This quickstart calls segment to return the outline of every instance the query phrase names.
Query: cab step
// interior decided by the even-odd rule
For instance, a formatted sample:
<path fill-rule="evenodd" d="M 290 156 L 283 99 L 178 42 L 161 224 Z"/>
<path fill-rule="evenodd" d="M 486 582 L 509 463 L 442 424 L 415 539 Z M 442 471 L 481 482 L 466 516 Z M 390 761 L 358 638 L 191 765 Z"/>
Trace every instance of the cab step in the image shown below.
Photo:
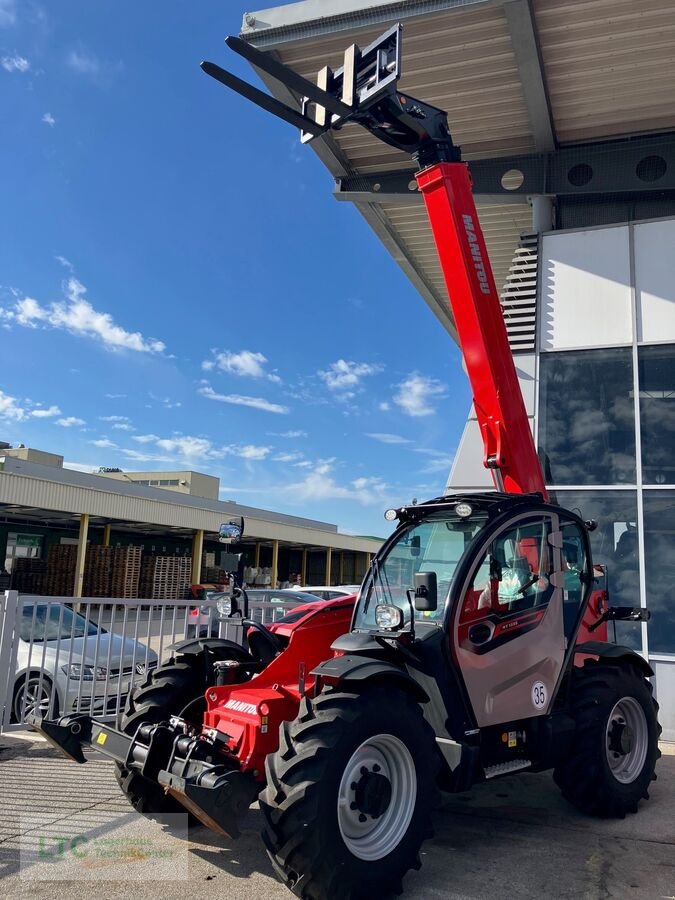
<path fill-rule="evenodd" d="M 531 760 L 521 759 L 519 760 L 514 760 L 487 767 L 484 770 L 485 778 L 489 779 L 530 767 L 532 764 Z"/>

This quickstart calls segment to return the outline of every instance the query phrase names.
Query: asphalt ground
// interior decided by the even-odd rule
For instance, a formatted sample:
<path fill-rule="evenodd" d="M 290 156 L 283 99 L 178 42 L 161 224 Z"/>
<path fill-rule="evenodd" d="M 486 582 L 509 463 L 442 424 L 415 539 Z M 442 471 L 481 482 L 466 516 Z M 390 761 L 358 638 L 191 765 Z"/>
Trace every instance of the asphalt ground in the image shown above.
<path fill-rule="evenodd" d="M 260 812 L 252 808 L 240 840 L 227 843 L 201 826 L 191 830 L 187 842 L 166 829 L 152 832 L 145 820 L 133 813 L 119 792 L 110 762 L 93 755 L 85 767 L 68 761 L 35 735 L 0 735 L 0 897 L 42 900 L 110 900 L 202 897 L 223 900 L 283 900 L 292 896 L 275 879 L 259 839 Z M 434 815 L 435 837 L 424 845 L 422 870 L 410 873 L 403 883 L 407 900 L 465 900 L 536 898 L 675 900 L 675 745 L 664 744 L 649 802 L 641 804 L 639 813 L 620 821 L 598 821 L 580 815 L 563 800 L 548 773 L 514 775 L 474 788 L 471 792 L 448 797 Z M 94 851 L 97 846 L 114 846 L 114 835 L 124 828 L 144 837 L 146 846 L 161 847 L 168 861 L 152 863 L 151 852 L 122 869 Z M 76 833 L 84 840 L 79 853 L 71 852 L 71 869 L 64 868 L 55 847 Z"/>

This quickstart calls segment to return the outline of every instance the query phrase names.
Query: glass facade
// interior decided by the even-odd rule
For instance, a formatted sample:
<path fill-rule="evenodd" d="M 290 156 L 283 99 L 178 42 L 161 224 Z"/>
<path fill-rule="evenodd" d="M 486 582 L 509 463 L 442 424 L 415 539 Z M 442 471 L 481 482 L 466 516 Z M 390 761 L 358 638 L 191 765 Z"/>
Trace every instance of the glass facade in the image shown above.
<path fill-rule="evenodd" d="M 642 460 L 642 479 L 644 484 L 675 484 L 675 345 L 654 345 L 638 347 L 638 359 Z"/>
<path fill-rule="evenodd" d="M 675 429 L 675 344 L 653 344 L 612 348 L 543 352 L 539 358 L 539 393 L 538 446 L 554 501 L 600 523 L 591 537 L 595 561 L 607 567 L 610 600 L 613 605 L 646 606 L 653 614 L 648 626 L 648 647 L 643 646 L 640 623 L 617 623 L 617 641 L 653 654 L 675 655 Z M 644 559 L 639 560 L 640 529 L 644 537 Z M 640 438 L 640 460 L 636 459 L 636 432 Z M 633 370 L 634 353 L 637 357 L 637 392 Z M 645 593 L 641 592 L 641 566 L 644 570 Z"/>
<path fill-rule="evenodd" d="M 636 477 L 632 350 L 627 347 L 547 353 L 541 353 L 539 379 L 540 386 L 539 449 L 548 482 L 555 485 L 634 484 Z"/>
<path fill-rule="evenodd" d="M 653 491 L 649 490 L 644 492 L 644 526 L 645 548 L 644 557 L 647 607 L 651 610 L 652 616 L 649 625 L 649 650 L 653 653 L 675 653 L 675 490 L 667 491 Z"/>

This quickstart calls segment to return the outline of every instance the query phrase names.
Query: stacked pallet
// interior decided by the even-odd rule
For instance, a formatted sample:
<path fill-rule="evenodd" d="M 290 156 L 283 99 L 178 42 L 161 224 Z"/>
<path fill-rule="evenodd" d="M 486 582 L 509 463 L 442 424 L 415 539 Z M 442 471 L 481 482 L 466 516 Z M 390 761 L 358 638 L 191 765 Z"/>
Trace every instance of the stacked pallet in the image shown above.
<path fill-rule="evenodd" d="M 47 569 L 47 564 L 45 560 L 33 558 L 15 558 L 13 562 L 11 580 L 11 588 L 22 593 L 39 595 L 44 593 L 44 580 Z"/>
<path fill-rule="evenodd" d="M 135 598 L 139 596 L 139 585 L 141 574 L 142 547 L 138 546 L 115 547 L 113 551 L 110 591 L 109 596 L 117 598 Z"/>
<path fill-rule="evenodd" d="M 190 557 L 184 556 L 154 556 L 144 558 L 142 563 L 139 590 L 139 597 L 155 600 L 182 600 L 188 596 L 191 579 L 192 561 Z"/>
<path fill-rule="evenodd" d="M 94 545 L 88 547 L 85 558 L 83 589 L 83 597 L 110 597 L 111 583 L 112 561 L 113 552 L 111 547 L 107 546 Z"/>
<path fill-rule="evenodd" d="M 55 544 L 50 547 L 47 562 L 47 570 L 43 583 L 43 593 L 49 596 L 72 596 L 74 583 L 77 555 L 77 546 Z"/>
<path fill-rule="evenodd" d="M 224 569 L 214 566 L 202 566 L 200 577 L 200 583 L 205 584 L 221 584 L 225 583 L 226 577 L 226 573 Z"/>

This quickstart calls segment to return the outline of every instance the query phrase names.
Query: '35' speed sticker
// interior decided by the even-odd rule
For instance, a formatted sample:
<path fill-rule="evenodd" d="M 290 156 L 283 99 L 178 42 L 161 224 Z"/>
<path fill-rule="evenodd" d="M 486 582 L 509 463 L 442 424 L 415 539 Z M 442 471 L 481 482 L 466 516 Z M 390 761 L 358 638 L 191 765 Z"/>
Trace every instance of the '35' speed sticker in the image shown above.
<path fill-rule="evenodd" d="M 537 709 L 542 709 L 546 706 L 547 700 L 547 693 L 546 688 L 543 682 L 538 681 L 533 684 L 531 692 L 532 705 Z"/>

